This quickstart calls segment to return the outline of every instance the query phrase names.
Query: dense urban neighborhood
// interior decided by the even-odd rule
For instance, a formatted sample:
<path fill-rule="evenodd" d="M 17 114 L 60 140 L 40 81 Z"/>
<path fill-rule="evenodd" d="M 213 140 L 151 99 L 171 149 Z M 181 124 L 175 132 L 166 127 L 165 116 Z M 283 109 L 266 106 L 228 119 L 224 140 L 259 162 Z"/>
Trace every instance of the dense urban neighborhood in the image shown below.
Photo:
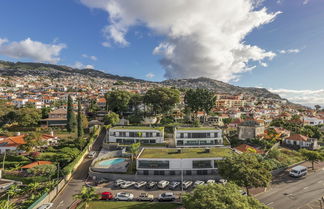
<path fill-rule="evenodd" d="M 0 156 L 1 160 L 0 185 L 0 208 L 108 208 L 152 208 L 259 208 L 310 208 L 311 203 L 315 209 L 323 206 L 324 113 L 324 109 L 318 105 L 311 108 L 292 103 L 277 96 L 257 96 L 247 92 L 226 93 L 209 88 L 205 78 L 197 82 L 186 81 L 188 85 L 181 87 L 168 83 L 149 82 L 133 79 L 96 77 L 90 74 L 82 74 L 74 73 L 54 78 L 50 75 L 9 75 L 9 71 L 3 69 L 0 78 Z M 307 199 L 299 198 L 292 191 L 288 191 L 289 184 L 298 184 L 307 189 L 316 181 L 319 185 Z M 286 194 L 269 201 L 268 194 L 274 191 L 278 194 L 288 190 Z M 20 70 L 28 67 L 29 73 L 33 71 L 28 64 L 19 63 Z M 294 196 L 294 203 L 284 204 L 286 197 L 291 201 Z M 170 203 L 158 203 L 163 201 Z"/>

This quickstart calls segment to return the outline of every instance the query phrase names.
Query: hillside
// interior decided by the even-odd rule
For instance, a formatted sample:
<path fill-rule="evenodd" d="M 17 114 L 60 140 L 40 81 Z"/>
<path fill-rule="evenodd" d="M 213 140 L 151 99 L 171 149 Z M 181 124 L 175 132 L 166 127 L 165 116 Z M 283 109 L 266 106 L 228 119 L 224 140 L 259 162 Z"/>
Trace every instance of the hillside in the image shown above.
<path fill-rule="evenodd" d="M 140 79 L 129 77 L 114 75 L 100 71 L 92 69 L 78 69 L 66 66 L 49 64 L 37 63 L 14 62 L 0 61 L 0 76 L 24 76 L 28 75 L 37 76 L 45 76 L 53 78 L 68 77 L 66 76 L 79 75 L 88 76 L 94 78 L 104 78 L 114 80 L 118 80 L 130 82 L 138 82 L 142 83 L 145 82 L 154 83 Z M 203 78 L 191 79 L 167 80 L 160 82 L 162 84 L 168 86 L 173 86 L 179 88 L 204 88 L 209 89 L 215 91 L 219 93 L 223 93 L 234 94 L 243 93 L 258 97 L 270 98 L 277 99 L 281 99 L 279 95 L 272 93 L 266 89 L 262 88 L 244 87 L 235 86 L 230 84 L 215 80 L 207 78 Z"/>

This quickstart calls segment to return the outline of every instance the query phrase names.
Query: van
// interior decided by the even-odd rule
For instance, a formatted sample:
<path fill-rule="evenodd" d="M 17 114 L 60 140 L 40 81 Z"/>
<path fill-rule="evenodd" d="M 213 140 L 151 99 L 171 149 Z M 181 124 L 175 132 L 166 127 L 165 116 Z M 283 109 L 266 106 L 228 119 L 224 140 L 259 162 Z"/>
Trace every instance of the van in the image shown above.
<path fill-rule="evenodd" d="M 88 158 L 90 158 L 91 159 L 95 157 L 96 153 L 95 151 L 91 151 L 90 153 L 89 151 Z"/>
<path fill-rule="evenodd" d="M 307 174 L 307 168 L 304 166 L 296 166 L 294 167 L 290 170 L 289 175 L 293 177 L 299 177 L 303 176 Z"/>

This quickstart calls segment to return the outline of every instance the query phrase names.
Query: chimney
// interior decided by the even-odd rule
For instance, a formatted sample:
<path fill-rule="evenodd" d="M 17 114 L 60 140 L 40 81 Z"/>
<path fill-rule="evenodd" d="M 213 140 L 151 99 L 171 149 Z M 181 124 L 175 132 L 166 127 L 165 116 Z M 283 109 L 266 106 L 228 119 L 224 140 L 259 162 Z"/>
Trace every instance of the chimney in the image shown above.
<path fill-rule="evenodd" d="M 21 134 L 22 133 L 18 132 L 17 131 L 16 136 L 20 136 Z"/>

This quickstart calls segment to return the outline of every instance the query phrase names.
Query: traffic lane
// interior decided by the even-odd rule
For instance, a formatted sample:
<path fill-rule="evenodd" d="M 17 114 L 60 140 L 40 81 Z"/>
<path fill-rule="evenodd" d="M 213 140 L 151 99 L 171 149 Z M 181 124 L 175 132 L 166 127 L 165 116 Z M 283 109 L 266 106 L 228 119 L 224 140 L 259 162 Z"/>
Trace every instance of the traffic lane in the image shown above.
<path fill-rule="evenodd" d="M 307 176 L 300 179 L 295 179 L 291 177 L 293 179 L 290 181 L 286 181 L 273 187 L 269 191 L 259 195 L 257 197 L 260 201 L 273 208 L 277 209 L 295 209 L 301 207 L 305 205 L 309 202 L 318 197 L 319 199 L 324 193 L 324 171 L 319 171 L 315 173 Z"/>

